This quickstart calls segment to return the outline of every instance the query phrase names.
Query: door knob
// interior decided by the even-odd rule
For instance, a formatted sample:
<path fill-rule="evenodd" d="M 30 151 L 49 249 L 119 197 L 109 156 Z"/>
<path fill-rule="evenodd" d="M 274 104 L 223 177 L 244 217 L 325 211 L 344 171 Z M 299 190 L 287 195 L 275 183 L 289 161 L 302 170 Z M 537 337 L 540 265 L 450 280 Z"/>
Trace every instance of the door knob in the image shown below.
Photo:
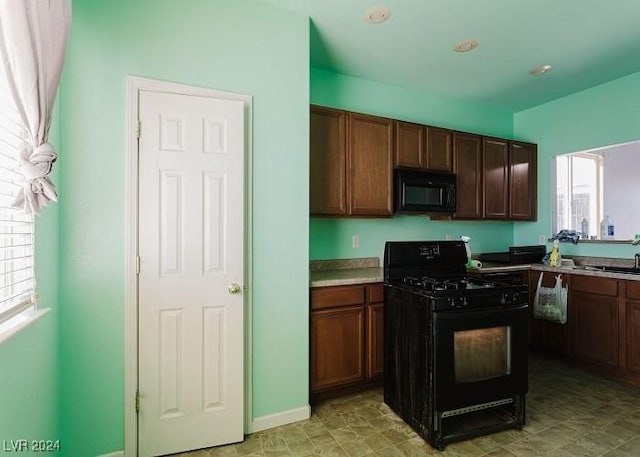
<path fill-rule="evenodd" d="M 228 286 L 228 290 L 229 294 L 236 294 L 240 293 L 241 289 L 241 287 L 240 285 L 236 283 L 233 283 Z"/>

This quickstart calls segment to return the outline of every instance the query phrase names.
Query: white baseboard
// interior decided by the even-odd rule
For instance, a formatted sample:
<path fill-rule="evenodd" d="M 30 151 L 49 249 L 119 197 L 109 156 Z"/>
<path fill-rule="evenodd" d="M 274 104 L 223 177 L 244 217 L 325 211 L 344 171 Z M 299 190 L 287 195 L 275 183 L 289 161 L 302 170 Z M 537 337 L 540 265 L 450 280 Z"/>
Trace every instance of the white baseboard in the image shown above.
<path fill-rule="evenodd" d="M 261 431 L 304 420 L 309 419 L 311 414 L 311 410 L 309 405 L 302 407 L 255 418 L 251 424 L 250 433 L 253 433 Z"/>
<path fill-rule="evenodd" d="M 97 457 L 124 457 L 124 451 L 115 451 L 117 452 L 113 452 L 106 454 L 104 454 Z"/>

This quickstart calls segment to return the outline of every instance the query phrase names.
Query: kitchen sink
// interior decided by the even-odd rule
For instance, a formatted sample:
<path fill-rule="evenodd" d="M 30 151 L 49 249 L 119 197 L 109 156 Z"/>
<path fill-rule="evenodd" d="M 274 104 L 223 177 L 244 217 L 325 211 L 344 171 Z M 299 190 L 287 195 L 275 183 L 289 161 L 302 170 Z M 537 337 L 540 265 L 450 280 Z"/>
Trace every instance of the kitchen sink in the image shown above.
<path fill-rule="evenodd" d="M 640 274 L 640 268 L 629 267 L 607 266 L 599 266 L 598 268 L 606 272 L 628 273 L 633 274 Z"/>
<path fill-rule="evenodd" d="M 577 265 L 571 268 L 575 270 L 596 271 L 607 271 L 610 273 L 626 273 L 636 275 L 640 274 L 640 268 L 628 267 L 614 267 L 607 265 Z"/>
<path fill-rule="evenodd" d="M 640 268 L 629 267 L 615 266 L 595 265 L 597 266 L 577 266 L 571 267 L 576 270 L 595 271 L 599 271 L 615 273 L 640 274 Z"/>
<path fill-rule="evenodd" d="M 602 271 L 602 267 L 598 266 L 580 266 L 576 265 L 571 267 L 572 269 L 577 270 L 596 271 Z"/>

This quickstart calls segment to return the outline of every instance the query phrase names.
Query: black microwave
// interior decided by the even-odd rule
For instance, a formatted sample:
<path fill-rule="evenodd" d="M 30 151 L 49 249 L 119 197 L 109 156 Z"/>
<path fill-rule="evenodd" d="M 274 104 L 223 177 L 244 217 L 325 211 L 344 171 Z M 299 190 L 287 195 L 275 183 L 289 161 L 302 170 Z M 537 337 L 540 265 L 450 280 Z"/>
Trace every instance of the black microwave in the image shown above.
<path fill-rule="evenodd" d="M 403 168 L 395 168 L 394 173 L 394 209 L 396 213 L 452 213 L 456 211 L 456 175 L 448 173 L 443 173 Z"/>

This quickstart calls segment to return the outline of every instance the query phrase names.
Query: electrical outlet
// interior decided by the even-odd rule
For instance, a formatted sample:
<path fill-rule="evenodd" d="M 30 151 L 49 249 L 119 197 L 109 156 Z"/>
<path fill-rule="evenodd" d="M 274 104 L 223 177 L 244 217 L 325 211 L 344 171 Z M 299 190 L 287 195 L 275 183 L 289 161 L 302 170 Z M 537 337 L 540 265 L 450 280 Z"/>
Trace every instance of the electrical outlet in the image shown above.
<path fill-rule="evenodd" d="M 452 234 L 446 234 L 445 239 L 446 240 L 448 241 L 453 240 Z"/>
<path fill-rule="evenodd" d="M 538 240 L 538 244 L 542 245 L 546 243 L 546 239 L 545 235 L 541 234 L 540 233 Z"/>
<path fill-rule="evenodd" d="M 359 235 L 355 234 L 352 237 L 352 248 L 359 248 Z"/>

